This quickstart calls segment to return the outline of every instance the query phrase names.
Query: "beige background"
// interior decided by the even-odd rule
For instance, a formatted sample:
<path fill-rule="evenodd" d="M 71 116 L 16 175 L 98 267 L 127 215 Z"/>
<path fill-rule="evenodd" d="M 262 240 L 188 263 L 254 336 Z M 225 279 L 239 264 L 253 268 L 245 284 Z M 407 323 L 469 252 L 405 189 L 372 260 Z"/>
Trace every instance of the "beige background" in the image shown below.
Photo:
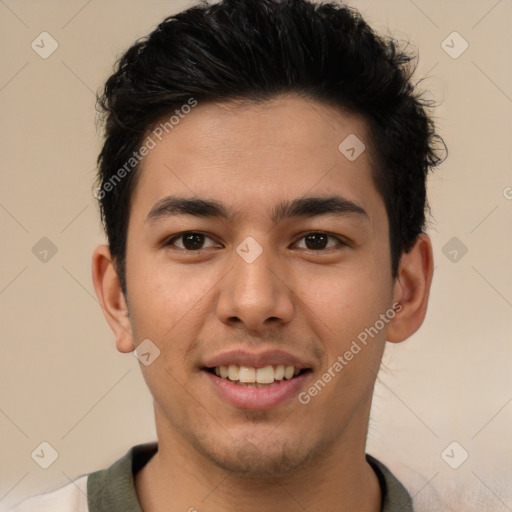
<path fill-rule="evenodd" d="M 0 0 L 0 84 L 1 132 L 0 225 L 2 240 L 0 275 L 1 344 L 0 349 L 0 511 L 31 494 L 56 488 L 79 475 L 109 465 L 134 444 L 155 439 L 151 399 L 133 354 L 119 354 L 95 297 L 90 274 L 91 250 L 103 240 L 91 191 L 100 139 L 95 130 L 94 93 L 110 73 L 116 56 L 135 40 L 149 32 L 162 18 L 193 3 L 177 1 L 42 1 Z M 437 124 L 449 147 L 450 157 L 430 180 L 430 195 L 433 214 L 431 233 L 435 247 L 436 269 L 429 313 L 424 327 L 410 341 L 388 348 L 375 399 L 368 451 L 385 461 L 415 495 L 419 510 L 512 511 L 511 469 L 512 451 L 512 243 L 512 126 L 512 1 L 352 0 L 375 28 L 410 40 L 421 53 L 416 78 L 429 74 L 423 85 L 441 105 L 436 111 Z M 43 441 L 49 442 L 60 455 L 54 464 L 44 471 L 32 460 L 31 453 Z M 60 46 L 48 59 L 42 59 L 30 46 L 42 31 L 48 31 Z M 458 469 L 450 468 L 440 454 L 454 440 L 470 454 Z M 440 45 L 455 30 L 470 44 L 460 58 L 452 59 Z M 44 236 L 57 247 L 57 253 L 45 263 L 36 258 L 31 248 Z M 453 236 L 464 243 L 469 252 L 454 263 L 441 250 Z M 460 457 L 462 448 L 456 448 L 451 459 Z M 437 506 L 428 502 L 437 493 Z"/>

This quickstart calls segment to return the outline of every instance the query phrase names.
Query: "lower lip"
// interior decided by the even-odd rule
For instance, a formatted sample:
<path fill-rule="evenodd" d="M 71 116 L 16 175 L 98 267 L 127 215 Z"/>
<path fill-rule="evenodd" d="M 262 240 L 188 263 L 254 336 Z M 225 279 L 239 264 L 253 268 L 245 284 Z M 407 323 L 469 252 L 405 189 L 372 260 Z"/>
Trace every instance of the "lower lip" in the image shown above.
<path fill-rule="evenodd" d="M 218 394 L 226 401 L 235 407 L 242 409 L 267 410 L 275 407 L 292 398 L 297 396 L 304 385 L 306 379 L 311 372 L 305 372 L 291 379 L 279 381 L 276 383 L 260 388 L 252 388 L 239 385 L 204 370 L 203 372 L 214 386 Z"/>

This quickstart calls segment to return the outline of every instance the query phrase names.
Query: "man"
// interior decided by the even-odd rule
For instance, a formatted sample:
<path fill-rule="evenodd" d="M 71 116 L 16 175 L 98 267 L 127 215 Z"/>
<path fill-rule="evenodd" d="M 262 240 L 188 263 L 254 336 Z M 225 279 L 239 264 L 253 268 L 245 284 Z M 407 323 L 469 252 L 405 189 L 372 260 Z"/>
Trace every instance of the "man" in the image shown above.
<path fill-rule="evenodd" d="M 409 58 L 393 40 L 378 38 L 357 12 L 343 5 L 310 3 L 305 0 L 225 0 L 218 4 L 197 6 L 164 20 L 149 36 L 133 45 L 121 58 L 99 101 L 105 113 L 105 141 L 99 159 L 98 201 L 109 244 L 94 251 L 92 269 L 96 292 L 120 352 L 135 352 L 153 399 L 158 442 L 135 446 L 110 468 L 87 475 L 55 492 L 28 500 L 15 510 L 132 511 L 338 511 L 412 511 L 411 496 L 385 465 L 365 452 L 372 393 L 386 340 L 399 343 L 415 332 L 424 321 L 433 269 L 432 248 L 424 229 L 426 203 L 425 182 L 428 171 L 442 161 L 436 152 L 437 136 L 431 119 L 410 80 Z"/>

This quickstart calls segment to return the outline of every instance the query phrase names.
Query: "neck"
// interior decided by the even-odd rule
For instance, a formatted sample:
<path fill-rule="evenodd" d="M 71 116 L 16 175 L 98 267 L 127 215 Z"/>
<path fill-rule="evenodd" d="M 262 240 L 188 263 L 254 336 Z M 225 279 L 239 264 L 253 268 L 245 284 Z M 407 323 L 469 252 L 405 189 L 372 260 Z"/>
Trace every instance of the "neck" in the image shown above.
<path fill-rule="evenodd" d="M 269 477 L 233 473 L 219 467 L 192 447 L 189 442 L 173 430 L 157 427 L 159 446 L 158 452 L 135 477 L 136 491 L 143 510 L 147 512 L 201 511 L 220 512 L 241 510 L 248 512 L 265 510 L 269 512 L 316 510 L 335 510 L 341 512 L 357 510 L 361 512 L 378 512 L 381 507 L 381 492 L 377 476 L 366 461 L 364 452 L 367 428 L 363 418 L 362 429 L 348 428 L 335 445 L 326 446 L 324 452 L 289 474 Z"/>

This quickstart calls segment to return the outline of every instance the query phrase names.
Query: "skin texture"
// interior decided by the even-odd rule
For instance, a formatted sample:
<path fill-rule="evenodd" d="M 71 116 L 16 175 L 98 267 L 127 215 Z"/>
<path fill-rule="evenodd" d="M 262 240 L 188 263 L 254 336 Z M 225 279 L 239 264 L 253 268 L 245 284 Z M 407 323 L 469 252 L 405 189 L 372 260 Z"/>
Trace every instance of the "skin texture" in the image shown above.
<path fill-rule="evenodd" d="M 93 281 L 104 313 L 115 334 L 118 351 L 129 352 L 147 338 L 160 349 L 160 355 L 150 366 L 140 366 L 154 400 L 159 451 L 136 476 L 137 493 L 145 512 L 202 509 L 211 511 L 380 510 L 381 494 L 376 476 L 364 457 L 372 393 L 386 340 L 400 343 L 419 328 L 425 316 L 433 267 L 431 243 L 427 235 L 420 235 L 412 251 L 402 256 L 398 278 L 392 279 L 388 224 L 385 206 L 372 180 L 368 148 L 352 163 L 337 148 L 350 133 L 365 141 L 367 130 L 364 120 L 313 100 L 286 95 L 258 104 L 200 104 L 145 157 L 132 201 L 127 238 L 127 302 L 123 296 L 107 245 L 98 247 L 93 256 Z M 208 358 L 240 347 L 254 352 L 279 348 L 304 360 L 312 369 L 301 392 L 319 379 L 365 328 L 372 326 L 396 302 L 402 309 L 308 404 L 301 404 L 296 396 L 267 411 L 236 408 L 220 397 L 201 368 Z M 365 209 L 366 215 L 353 214 L 290 218 L 274 223 L 269 216 L 277 203 L 307 196 L 327 197 L 337 193 Z M 221 201 L 232 215 L 231 220 L 183 215 L 146 220 L 155 203 L 170 194 Z M 172 235 L 190 231 L 205 233 L 202 252 L 185 251 L 182 237 L 165 246 Z M 235 250 L 250 235 L 264 250 L 254 262 L 248 264 Z M 344 242 L 331 237 L 325 250 L 308 249 L 304 235 L 324 231 Z"/>

